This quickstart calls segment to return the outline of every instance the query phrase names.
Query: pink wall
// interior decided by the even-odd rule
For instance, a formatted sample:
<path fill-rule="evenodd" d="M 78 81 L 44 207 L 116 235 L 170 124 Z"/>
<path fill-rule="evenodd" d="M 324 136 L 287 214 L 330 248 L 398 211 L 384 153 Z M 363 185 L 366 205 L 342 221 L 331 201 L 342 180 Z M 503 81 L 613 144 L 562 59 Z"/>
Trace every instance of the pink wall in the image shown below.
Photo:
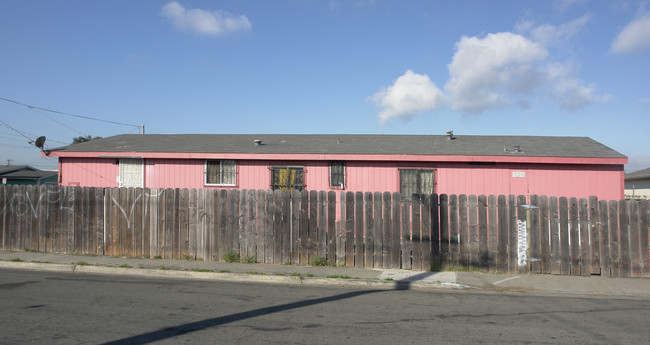
<path fill-rule="evenodd" d="M 108 187 L 116 187 L 119 185 L 116 180 L 119 173 L 119 165 L 116 159 L 88 158 L 59 158 L 59 170 L 61 185 L 68 186 Z"/>
<path fill-rule="evenodd" d="M 596 195 L 601 199 L 613 200 L 623 198 L 623 164 L 600 165 L 592 164 L 541 164 L 517 163 L 472 164 L 463 162 L 427 162 L 347 161 L 346 166 L 346 191 L 392 192 L 399 191 L 399 168 L 426 168 L 435 169 L 436 193 L 488 195 L 511 194 L 533 194 L 554 196 L 585 197 Z M 144 171 L 145 188 L 216 188 L 269 189 L 271 177 L 270 166 L 305 166 L 305 184 L 309 190 L 341 190 L 329 187 L 329 161 L 259 160 L 237 160 L 237 187 L 204 186 L 204 159 L 165 159 L 151 158 L 145 160 Z M 103 186 L 110 187 L 118 186 L 116 179 L 120 168 L 115 159 L 101 158 L 76 158 L 60 157 L 61 185 Z"/>

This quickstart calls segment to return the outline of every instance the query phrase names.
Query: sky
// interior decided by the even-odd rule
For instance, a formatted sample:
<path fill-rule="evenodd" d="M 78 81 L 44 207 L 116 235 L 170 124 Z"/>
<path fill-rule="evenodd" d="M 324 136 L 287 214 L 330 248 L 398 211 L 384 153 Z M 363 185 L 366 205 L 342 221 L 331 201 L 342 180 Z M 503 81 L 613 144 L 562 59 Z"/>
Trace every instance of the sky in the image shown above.
<path fill-rule="evenodd" d="M 104 137 L 132 133 L 163 134 L 186 133 L 279 134 L 392 134 L 443 135 L 450 129 L 457 135 L 587 136 L 629 157 L 626 173 L 650 167 L 650 1 L 551 0 L 479 1 L 339 0 L 217 1 L 27 0 L 1 0 L 0 11 L 0 164 L 26 164 L 41 169 L 56 169 L 56 158 L 45 158 L 33 144 L 37 137 L 46 136 L 45 149 L 65 146 L 78 136 Z"/>

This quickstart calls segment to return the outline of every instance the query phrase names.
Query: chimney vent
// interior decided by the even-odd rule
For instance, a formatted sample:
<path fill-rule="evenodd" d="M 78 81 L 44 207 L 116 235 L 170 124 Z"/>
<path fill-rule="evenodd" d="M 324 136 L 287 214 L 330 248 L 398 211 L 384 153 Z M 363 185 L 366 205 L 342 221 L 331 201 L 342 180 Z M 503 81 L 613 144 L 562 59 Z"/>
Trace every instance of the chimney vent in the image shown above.
<path fill-rule="evenodd" d="M 256 139 L 255 138 L 254 143 L 256 147 L 258 146 L 261 146 L 262 144 L 262 140 L 258 139 Z"/>
<path fill-rule="evenodd" d="M 447 140 L 451 140 L 454 139 L 453 134 L 453 130 L 447 130 L 446 132 Z"/>

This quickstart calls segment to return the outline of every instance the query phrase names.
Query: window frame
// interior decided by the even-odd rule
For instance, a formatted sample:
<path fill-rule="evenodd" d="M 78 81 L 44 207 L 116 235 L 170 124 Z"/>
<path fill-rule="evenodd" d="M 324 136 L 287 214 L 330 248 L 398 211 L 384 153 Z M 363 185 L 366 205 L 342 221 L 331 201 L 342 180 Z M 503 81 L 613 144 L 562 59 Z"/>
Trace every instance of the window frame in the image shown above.
<path fill-rule="evenodd" d="M 204 186 L 222 186 L 233 187 L 237 186 L 238 172 L 238 165 L 236 160 L 218 159 L 206 159 L 204 163 Z M 208 166 L 209 162 L 219 162 L 219 170 L 220 172 L 219 183 L 210 183 L 208 180 Z M 224 175 L 223 171 L 224 166 L 224 162 L 231 162 L 234 167 L 234 171 L 232 172 L 233 176 L 233 183 L 224 183 Z"/>
<path fill-rule="evenodd" d="M 275 171 L 284 170 L 302 170 L 302 185 L 286 185 L 286 189 L 292 190 L 296 189 L 301 191 L 306 189 L 306 183 L 305 178 L 306 170 L 304 166 L 295 166 L 279 165 L 269 167 L 270 173 L 270 186 L 271 190 L 282 189 L 283 186 L 279 184 L 274 184 L 274 175 Z"/>
<path fill-rule="evenodd" d="M 436 189 L 436 175 L 437 169 L 433 168 L 398 168 L 398 177 L 399 191 L 403 199 L 411 200 L 411 194 L 421 194 L 423 195 L 434 194 Z M 402 173 L 405 171 L 416 171 L 418 172 L 416 180 L 416 192 L 405 195 L 402 189 Z M 420 191 L 422 184 L 422 172 L 430 172 L 432 175 L 431 193 L 423 193 Z"/>
<path fill-rule="evenodd" d="M 341 189 L 345 189 L 347 180 L 346 171 L 346 162 L 344 161 L 330 161 L 329 164 L 329 184 L 330 188 L 337 187 Z M 340 183 L 334 184 L 332 179 L 333 177 L 332 171 L 335 163 L 340 163 L 341 173 L 340 175 L 342 180 L 342 183 Z M 335 167 L 338 168 L 338 166 Z"/>

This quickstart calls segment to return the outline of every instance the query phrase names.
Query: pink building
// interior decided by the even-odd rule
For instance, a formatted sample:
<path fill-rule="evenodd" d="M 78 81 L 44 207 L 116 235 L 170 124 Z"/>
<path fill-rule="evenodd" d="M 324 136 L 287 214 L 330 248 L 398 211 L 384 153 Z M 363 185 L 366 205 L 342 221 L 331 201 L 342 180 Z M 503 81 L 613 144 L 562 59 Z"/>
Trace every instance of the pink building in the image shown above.
<path fill-rule="evenodd" d="M 602 200 L 618 200 L 624 197 L 624 167 L 627 157 L 589 138 L 583 137 L 483 136 L 457 136 L 449 134 L 437 136 L 396 135 L 238 135 L 216 134 L 192 135 L 121 135 L 67 146 L 49 151 L 49 156 L 59 157 L 59 180 L 61 185 L 106 187 L 274 189 L 279 188 L 345 191 L 421 193 L 490 195 L 511 194 L 581 197 L 597 196 Z"/>

